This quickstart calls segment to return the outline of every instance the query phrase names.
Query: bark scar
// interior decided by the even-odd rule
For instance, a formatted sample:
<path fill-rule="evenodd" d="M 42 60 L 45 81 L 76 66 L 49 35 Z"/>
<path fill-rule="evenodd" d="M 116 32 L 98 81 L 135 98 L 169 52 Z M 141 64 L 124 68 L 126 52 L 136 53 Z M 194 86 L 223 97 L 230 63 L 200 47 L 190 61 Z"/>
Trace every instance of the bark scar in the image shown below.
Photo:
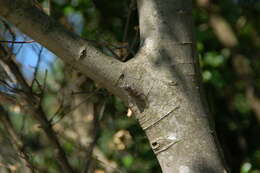
<path fill-rule="evenodd" d="M 86 49 L 84 48 L 80 53 L 79 61 L 80 60 L 81 60 L 85 58 L 86 56 Z"/>
<path fill-rule="evenodd" d="M 155 140 L 151 143 L 151 146 L 153 150 L 156 155 L 168 149 L 172 146 L 176 144 L 182 140 L 176 140 L 178 141 L 174 140 L 166 139 L 159 138 Z"/>
<path fill-rule="evenodd" d="M 127 92 L 129 95 L 131 100 L 133 100 L 133 101 L 136 105 L 141 113 L 142 112 L 144 111 L 144 110 L 147 106 L 147 99 L 144 94 L 139 92 L 139 91 L 135 89 L 130 86 L 125 86 L 124 88 Z"/>
<path fill-rule="evenodd" d="M 176 106 L 176 107 L 172 109 L 172 110 L 168 112 L 157 120 L 153 122 L 152 123 L 145 126 L 145 123 L 148 121 L 142 122 L 140 122 L 141 126 L 143 126 L 143 130 L 146 130 L 154 126 L 160 122 L 162 120 L 168 116 L 173 112 L 179 108 L 181 106 Z"/>

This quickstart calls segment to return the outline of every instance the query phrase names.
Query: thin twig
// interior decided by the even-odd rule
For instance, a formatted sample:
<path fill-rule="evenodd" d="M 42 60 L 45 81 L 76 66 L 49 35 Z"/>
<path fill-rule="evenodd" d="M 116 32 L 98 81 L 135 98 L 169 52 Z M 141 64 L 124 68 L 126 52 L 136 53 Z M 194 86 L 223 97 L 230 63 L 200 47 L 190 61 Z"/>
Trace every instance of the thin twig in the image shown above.
<path fill-rule="evenodd" d="M 16 35 L 14 31 L 12 30 L 10 26 L 5 20 L 1 20 L 4 26 L 10 34 L 12 38 L 12 41 L 15 41 L 16 39 Z M 14 46 L 15 45 L 11 42 L 12 43 L 11 48 L 12 51 L 14 47 Z"/>
<path fill-rule="evenodd" d="M 125 42 L 127 38 L 129 26 L 130 21 L 132 13 L 133 8 L 135 4 L 135 1 L 133 0 L 131 0 L 130 5 L 128 11 L 126 24 L 124 30 L 123 40 L 121 41 Z"/>
<path fill-rule="evenodd" d="M 42 59 L 41 57 L 43 57 L 41 55 L 43 51 L 43 47 L 41 45 L 41 48 L 38 54 L 37 62 L 36 65 L 33 76 L 33 80 L 31 86 L 32 88 L 34 84 L 34 83 L 36 80 L 40 65 L 40 63 Z"/>
<path fill-rule="evenodd" d="M 112 54 L 116 59 L 120 60 L 121 59 L 111 48 L 107 47 L 106 47 Z"/>
<path fill-rule="evenodd" d="M 27 154 L 25 150 L 25 146 L 23 142 L 20 138 L 13 126 L 13 125 L 8 116 L 8 112 L 4 110 L 4 109 L 1 104 L 0 107 L 0 116 L 1 122 L 4 126 L 7 131 L 8 134 L 11 140 L 13 147 L 17 150 L 18 154 L 19 155 L 21 159 L 29 169 L 31 173 L 42 172 L 36 168 L 32 162 L 30 156 Z"/>
<path fill-rule="evenodd" d="M 16 44 L 25 44 L 28 43 L 26 44 L 30 43 L 34 43 L 35 41 L 34 40 L 24 41 L 12 41 L 4 40 L 0 40 L 0 43 L 9 44 L 9 43 Z"/>
<path fill-rule="evenodd" d="M 139 37 L 138 38 L 139 34 L 138 30 L 136 30 L 136 33 L 134 38 L 132 42 L 130 47 L 128 46 L 127 48 L 130 53 L 131 53 L 134 57 L 135 53 L 133 50 L 134 46 L 136 43 Z M 126 60 L 128 55 L 125 55 L 122 59 L 122 61 L 125 61 Z"/>
<path fill-rule="evenodd" d="M 43 96 L 45 93 L 47 85 L 47 82 L 48 70 L 45 70 L 43 82 L 42 93 L 41 94 L 40 103 L 42 103 L 42 100 Z"/>
<path fill-rule="evenodd" d="M 31 105 L 28 107 L 33 114 L 35 119 L 39 122 L 43 130 L 51 143 L 55 148 L 57 153 L 56 156 L 64 172 L 69 173 L 75 173 L 72 167 L 69 162 L 65 152 L 59 141 L 58 137 L 57 137 L 55 132 L 52 127 L 51 123 L 48 121 L 47 116 L 43 110 L 43 109 L 39 101 L 39 99 L 35 93 L 33 93 L 32 89 L 29 85 L 20 71 L 20 70 L 15 63 L 11 58 L 5 59 L 7 58 L 2 58 L 5 55 L 1 54 L 0 55 L 0 59 L 1 57 L 5 63 L 7 65 L 8 65 L 12 72 L 15 76 L 17 80 L 20 84 L 24 92 L 22 93 L 24 98 L 28 105 Z M 5 49 L 9 49 L 7 48 L 5 47 Z"/>
<path fill-rule="evenodd" d="M 106 106 L 106 102 L 104 101 L 100 104 L 100 108 L 96 108 L 100 110 L 96 110 L 94 114 L 93 126 L 92 139 L 93 139 L 90 145 L 87 150 L 86 155 L 86 162 L 85 167 L 83 171 L 83 173 L 88 173 L 92 162 L 92 155 L 93 151 L 98 139 L 98 136 L 100 128 L 99 124 L 100 118 L 101 117 L 103 117 L 104 111 Z"/>
<path fill-rule="evenodd" d="M 94 91 L 88 96 L 83 101 L 76 105 L 67 112 L 64 112 L 63 109 L 63 105 L 60 106 L 56 112 L 50 119 L 49 121 L 53 124 L 52 125 L 56 124 L 62 120 L 65 116 L 73 112 L 80 106 L 84 103 L 88 101 L 90 98 L 96 94 L 97 91 L 98 93 L 98 89 L 97 89 Z M 60 114 L 61 114 L 59 119 L 54 122 L 53 121 L 54 118 L 59 115 Z"/>

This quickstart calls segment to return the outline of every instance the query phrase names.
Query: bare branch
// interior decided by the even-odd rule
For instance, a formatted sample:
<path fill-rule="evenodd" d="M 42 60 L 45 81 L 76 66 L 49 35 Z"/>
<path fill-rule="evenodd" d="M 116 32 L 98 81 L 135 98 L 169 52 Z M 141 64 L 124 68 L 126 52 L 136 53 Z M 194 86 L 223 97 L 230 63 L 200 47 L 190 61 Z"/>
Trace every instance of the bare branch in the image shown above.
<path fill-rule="evenodd" d="M 19 94 L 19 99 L 22 99 L 28 106 L 29 111 L 40 124 L 43 130 L 51 143 L 55 148 L 56 156 L 64 172 L 69 173 L 74 173 L 74 171 L 69 162 L 65 152 L 60 143 L 58 137 L 57 137 L 55 132 L 52 127 L 52 125 L 49 120 L 48 122 L 47 116 L 44 111 L 40 103 L 41 99 L 33 92 L 31 87 L 29 85 L 20 71 L 20 70 L 12 59 L 13 58 L 5 58 L 5 55 L 6 56 L 4 52 L 0 52 L 0 58 L 10 69 L 15 76 L 22 89 L 20 93 Z M 6 47 L 0 46 L 7 53 L 11 54 L 10 50 Z"/>
<path fill-rule="evenodd" d="M 24 41 L 12 41 L 4 40 L 0 40 L 0 43 L 4 43 L 9 44 L 9 43 L 16 44 L 21 44 L 30 43 L 34 43 L 35 41 L 34 40 Z"/>
<path fill-rule="evenodd" d="M 23 162 L 25 162 L 25 164 L 29 169 L 31 173 L 41 172 L 37 169 L 32 162 L 28 153 L 26 153 L 24 144 L 22 140 L 20 138 L 13 126 L 13 125 L 8 116 L 8 112 L 4 110 L 4 109 L 1 104 L 0 106 L 0 116 L 1 122 L 4 126 L 7 131 L 7 132 L 9 135 L 12 143 L 14 147 L 17 151 L 21 157 L 20 157 Z"/>
<path fill-rule="evenodd" d="M 68 31 L 61 25 L 55 21 L 34 5 L 31 0 L 0 0 L 0 15 L 15 25 L 23 32 L 47 48 L 61 58 L 65 63 L 70 64 L 75 64 L 74 67 L 92 79 L 101 84 L 115 93 L 119 92 L 117 88 L 117 90 L 113 87 L 121 74 L 122 70 L 123 63 L 111 57 L 105 55 L 92 46 L 89 42 L 81 38 L 75 34 Z"/>
<path fill-rule="evenodd" d="M 90 167 L 92 162 L 92 157 L 95 145 L 96 145 L 98 139 L 98 135 L 100 127 L 99 122 L 100 117 L 102 117 L 105 109 L 106 103 L 105 101 L 104 101 L 99 104 L 101 105 L 96 105 L 97 108 L 96 109 L 93 122 L 92 139 L 92 141 L 86 153 L 86 156 L 85 167 L 83 171 L 83 173 L 88 173 L 90 171 Z"/>
<path fill-rule="evenodd" d="M 127 38 L 129 26 L 130 21 L 132 13 L 135 3 L 135 1 L 133 0 L 131 0 L 128 10 L 127 19 L 126 24 L 124 29 L 123 42 L 125 42 Z"/>
<path fill-rule="evenodd" d="M 37 84 L 37 78 L 36 80 L 39 69 L 42 58 L 43 47 L 41 45 L 40 51 L 39 51 L 36 65 L 33 76 L 33 80 L 31 84 L 31 87 L 33 87 L 35 81 Z"/>

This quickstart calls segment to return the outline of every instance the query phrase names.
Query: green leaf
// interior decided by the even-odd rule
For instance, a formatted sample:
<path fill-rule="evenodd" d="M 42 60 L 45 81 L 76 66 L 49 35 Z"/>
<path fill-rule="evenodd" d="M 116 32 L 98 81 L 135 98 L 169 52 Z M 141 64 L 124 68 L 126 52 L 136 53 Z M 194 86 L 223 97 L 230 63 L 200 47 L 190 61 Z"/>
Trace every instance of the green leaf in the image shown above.
<path fill-rule="evenodd" d="M 251 163 L 247 162 L 243 164 L 241 168 L 241 171 L 239 172 L 244 173 L 249 173 L 249 171 L 250 171 L 252 167 Z"/>
<path fill-rule="evenodd" d="M 133 157 L 130 155 L 126 155 L 128 156 L 124 156 L 122 160 L 123 163 L 126 168 L 127 168 L 131 167 L 134 161 Z"/>
<path fill-rule="evenodd" d="M 206 70 L 204 71 L 203 71 L 202 75 L 204 83 L 205 82 L 209 81 L 212 77 L 212 73 L 210 71 Z"/>
<path fill-rule="evenodd" d="M 204 59 L 205 64 L 213 67 L 218 67 L 222 65 L 223 65 L 225 59 L 224 56 L 215 52 L 209 52 L 205 54 Z"/>
<path fill-rule="evenodd" d="M 67 15 L 73 12 L 74 12 L 74 8 L 70 7 L 72 6 L 68 6 L 64 8 L 64 14 Z"/>
<path fill-rule="evenodd" d="M 234 99 L 234 105 L 237 110 L 241 113 L 248 113 L 250 111 L 250 107 L 244 95 L 242 94 L 237 94 Z"/>

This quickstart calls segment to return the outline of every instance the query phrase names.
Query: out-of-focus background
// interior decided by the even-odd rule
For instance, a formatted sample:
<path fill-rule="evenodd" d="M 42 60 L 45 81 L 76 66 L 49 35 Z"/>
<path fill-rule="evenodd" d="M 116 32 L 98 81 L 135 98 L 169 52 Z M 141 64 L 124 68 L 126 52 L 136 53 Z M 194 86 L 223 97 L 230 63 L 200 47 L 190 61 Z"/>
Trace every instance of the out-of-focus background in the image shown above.
<path fill-rule="evenodd" d="M 43 85 L 45 90 L 42 100 L 42 107 L 51 122 L 72 165 L 76 168 L 80 169 L 84 168 L 85 160 L 91 159 L 91 171 L 95 173 L 117 172 L 136 173 L 156 173 L 161 172 L 157 161 L 142 130 L 137 123 L 129 109 L 118 99 L 92 82 L 73 70 L 73 64 L 65 66 L 62 62 L 46 49 L 18 31 L 13 25 L 1 19 L 0 26 L 0 40 L 14 40 L 18 43 L 3 43 L 11 48 L 24 75 L 36 93 Z M 194 30 L 196 34 L 198 57 L 201 68 L 202 78 L 210 108 L 214 117 L 217 134 L 229 166 L 234 173 L 260 173 L 260 30 L 260 0 L 194 0 L 194 8 L 193 13 L 195 24 Z M 36 5 L 41 9 L 64 25 L 69 30 L 75 32 L 91 42 L 104 53 L 125 61 L 133 57 L 138 50 L 139 41 L 137 8 L 134 0 L 41 0 Z M 8 105 L 1 103 L 9 117 L 15 131 L 25 146 L 24 150 L 29 156 L 30 161 L 41 170 L 50 173 L 59 173 L 58 163 L 53 156 L 54 152 L 40 126 L 28 112 L 23 111 L 23 107 L 16 105 Z M 21 166 L 20 155 L 12 148 L 11 141 L 4 123 L 0 123 L 0 172 L 23 172 L 25 166 Z M 0 84 L 0 92 L 9 92 L 5 86 Z M 94 155 L 89 158 L 91 151 Z"/>

